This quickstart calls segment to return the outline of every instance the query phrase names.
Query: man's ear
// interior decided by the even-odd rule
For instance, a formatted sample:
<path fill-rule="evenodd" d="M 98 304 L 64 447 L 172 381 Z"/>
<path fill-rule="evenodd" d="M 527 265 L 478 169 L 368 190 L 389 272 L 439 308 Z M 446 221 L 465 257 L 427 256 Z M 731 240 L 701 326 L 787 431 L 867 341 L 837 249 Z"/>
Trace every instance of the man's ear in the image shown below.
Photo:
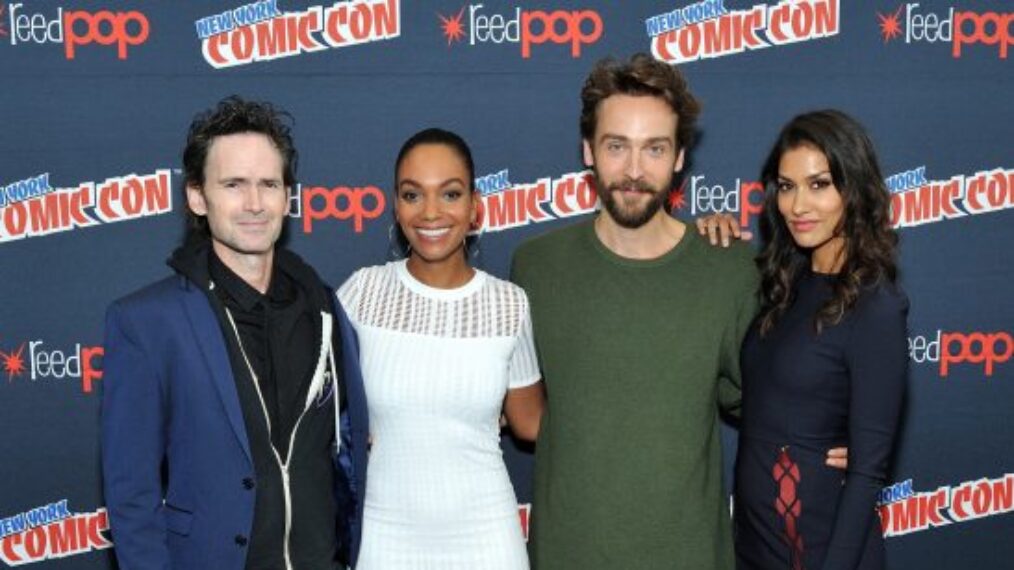
<path fill-rule="evenodd" d="M 592 150 L 591 142 L 587 139 L 583 139 L 582 143 L 583 151 L 583 158 L 585 166 L 590 168 L 594 166 L 594 154 Z"/>
<path fill-rule="evenodd" d="M 683 169 L 685 156 L 685 149 L 680 149 L 674 166 L 674 172 L 679 173 Z"/>
<path fill-rule="evenodd" d="M 191 183 L 186 184 L 186 191 L 187 201 L 190 211 L 197 215 L 202 216 L 207 214 L 207 206 L 202 187 Z"/>

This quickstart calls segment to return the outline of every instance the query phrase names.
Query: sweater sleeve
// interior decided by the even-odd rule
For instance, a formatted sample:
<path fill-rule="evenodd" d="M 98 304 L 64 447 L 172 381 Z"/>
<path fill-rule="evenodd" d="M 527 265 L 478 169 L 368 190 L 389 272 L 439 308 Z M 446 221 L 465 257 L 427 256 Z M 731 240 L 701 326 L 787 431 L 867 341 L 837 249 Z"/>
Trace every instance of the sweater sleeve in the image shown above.
<path fill-rule="evenodd" d="M 746 269 L 736 294 L 734 315 L 730 319 L 724 334 L 721 348 L 718 393 L 718 403 L 721 411 L 736 418 L 740 416 L 741 409 L 742 389 L 740 363 L 740 352 L 743 340 L 753 320 L 758 308 L 757 293 L 758 277 L 749 260 L 745 258 Z"/>
<path fill-rule="evenodd" d="M 854 570 L 858 566 L 871 525 L 875 522 L 874 510 L 877 495 L 884 485 L 903 402 L 907 379 L 907 319 L 908 301 L 904 294 L 882 287 L 870 292 L 868 298 L 860 300 L 846 350 L 846 362 L 850 373 L 848 435 L 849 458 L 846 480 L 838 505 L 827 556 L 823 570 Z"/>

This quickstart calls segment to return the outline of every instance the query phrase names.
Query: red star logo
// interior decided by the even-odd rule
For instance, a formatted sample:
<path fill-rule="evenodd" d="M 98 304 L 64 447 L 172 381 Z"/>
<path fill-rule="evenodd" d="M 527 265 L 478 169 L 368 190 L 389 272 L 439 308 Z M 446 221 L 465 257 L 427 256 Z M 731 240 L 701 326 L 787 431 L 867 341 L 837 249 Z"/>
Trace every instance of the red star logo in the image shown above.
<path fill-rule="evenodd" d="M 23 342 L 16 352 L 6 353 L 0 350 L 0 359 L 3 360 L 2 365 L 3 371 L 8 373 L 8 382 L 11 382 L 13 376 L 25 373 L 25 362 L 22 356 L 25 345 Z"/>
<path fill-rule="evenodd" d="M 459 12 L 455 16 L 446 17 L 440 14 L 437 14 L 441 22 L 442 33 L 447 38 L 448 48 L 453 41 L 461 41 L 464 37 L 464 28 L 462 23 L 462 19 L 465 9 L 464 5 Z"/>
<path fill-rule="evenodd" d="M 885 43 L 898 37 L 901 33 L 901 25 L 899 20 L 903 6 L 899 6 L 898 10 L 894 13 L 885 15 L 878 12 L 877 14 L 879 21 L 879 27 Z"/>
<path fill-rule="evenodd" d="M 668 207 L 671 212 L 686 207 L 685 192 L 687 181 L 685 178 L 679 188 L 670 190 L 667 200 Z"/>

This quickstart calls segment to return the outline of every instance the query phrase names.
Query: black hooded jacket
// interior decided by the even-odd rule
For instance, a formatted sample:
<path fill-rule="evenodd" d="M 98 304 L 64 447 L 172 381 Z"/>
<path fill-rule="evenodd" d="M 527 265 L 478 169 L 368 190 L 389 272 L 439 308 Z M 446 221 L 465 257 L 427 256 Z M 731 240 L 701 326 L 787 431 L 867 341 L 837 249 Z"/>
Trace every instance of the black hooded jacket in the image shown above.
<path fill-rule="evenodd" d="M 335 498 L 335 465 L 333 461 L 335 421 L 332 389 L 337 386 L 343 404 L 345 400 L 342 383 L 328 384 L 307 404 L 307 396 L 322 351 L 322 314 L 332 314 L 331 290 L 318 278 L 317 274 L 296 255 L 280 247 L 275 251 L 270 288 L 264 296 L 249 286 L 216 258 L 209 239 L 193 236 L 169 258 L 169 265 L 205 291 L 221 325 L 228 352 L 254 464 L 255 477 L 242 480 L 242 486 L 255 494 L 254 519 L 249 537 L 236 536 L 237 544 L 247 549 L 246 570 L 285 569 L 286 540 L 293 570 L 339 568 L 338 516 Z M 330 339 L 335 361 L 339 361 L 341 345 L 335 325 Z M 327 380 L 340 374 L 325 357 Z M 286 526 L 286 509 L 290 510 L 288 536 Z"/>

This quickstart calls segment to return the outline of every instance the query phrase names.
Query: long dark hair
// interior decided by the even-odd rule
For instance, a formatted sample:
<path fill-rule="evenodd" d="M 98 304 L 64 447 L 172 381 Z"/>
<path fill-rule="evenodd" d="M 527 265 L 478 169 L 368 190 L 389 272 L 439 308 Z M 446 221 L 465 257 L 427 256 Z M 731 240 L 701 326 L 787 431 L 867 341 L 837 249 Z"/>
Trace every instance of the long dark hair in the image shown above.
<path fill-rule="evenodd" d="M 836 325 L 854 305 L 863 287 L 885 280 L 894 283 L 896 276 L 895 251 L 898 237 L 890 226 L 890 199 L 873 145 L 861 124 L 844 113 L 834 110 L 823 110 L 800 115 L 792 119 L 781 131 L 763 167 L 762 180 L 765 187 L 765 203 L 760 225 L 765 245 L 757 260 L 761 275 L 761 310 L 759 318 L 761 335 L 768 333 L 793 302 L 794 283 L 807 269 L 810 259 L 809 253 L 796 245 L 777 206 L 779 163 L 784 153 L 801 146 L 810 146 L 822 152 L 827 160 L 833 182 L 843 200 L 844 212 L 836 234 L 844 238 L 843 265 L 834 282 L 832 296 L 821 308 L 815 318 L 815 328 L 819 333 L 824 326 Z"/>

